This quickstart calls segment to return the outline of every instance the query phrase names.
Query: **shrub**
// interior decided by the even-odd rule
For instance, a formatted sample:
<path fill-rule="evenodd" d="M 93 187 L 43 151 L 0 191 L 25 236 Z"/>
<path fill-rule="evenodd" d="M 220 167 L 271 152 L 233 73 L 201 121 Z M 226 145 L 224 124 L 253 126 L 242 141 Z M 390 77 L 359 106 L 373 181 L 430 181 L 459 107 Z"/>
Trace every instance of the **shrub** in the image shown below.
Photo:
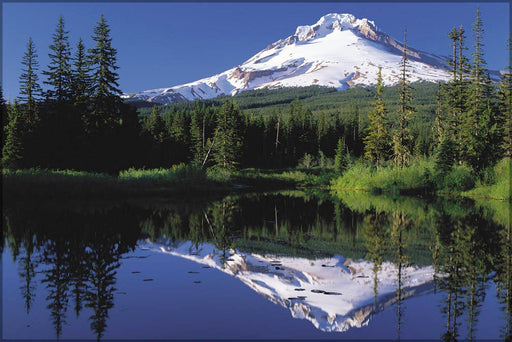
<path fill-rule="evenodd" d="M 473 171 L 470 167 L 463 165 L 457 165 L 452 168 L 451 171 L 447 173 L 442 181 L 442 188 L 447 190 L 454 191 L 465 191 L 470 189 L 475 186 L 475 176 Z"/>

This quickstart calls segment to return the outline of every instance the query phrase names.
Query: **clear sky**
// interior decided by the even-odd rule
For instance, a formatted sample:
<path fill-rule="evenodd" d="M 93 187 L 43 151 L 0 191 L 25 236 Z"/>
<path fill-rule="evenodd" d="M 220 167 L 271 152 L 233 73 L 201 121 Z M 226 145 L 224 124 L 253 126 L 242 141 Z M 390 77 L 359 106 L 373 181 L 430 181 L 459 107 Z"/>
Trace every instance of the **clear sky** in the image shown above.
<path fill-rule="evenodd" d="M 469 53 L 472 49 L 471 27 L 477 6 L 479 6 L 484 24 L 485 58 L 490 69 L 503 70 L 508 60 L 506 42 L 510 28 L 510 8 L 508 3 L 413 3 L 400 2 L 388 3 L 289 3 L 132 3 L 128 2 L 108 3 L 35 3 L 3 2 L 2 7 L 2 81 L 5 97 L 12 99 L 18 95 L 19 88 L 18 79 L 21 72 L 21 61 L 30 35 L 34 41 L 39 57 L 40 69 L 46 69 L 51 38 L 56 26 L 59 14 L 63 15 L 73 49 L 79 37 L 84 39 L 86 47 L 92 47 L 91 33 L 102 12 L 110 26 L 114 46 L 117 50 L 121 90 L 126 93 L 187 83 L 219 73 L 240 64 L 275 41 L 293 35 L 297 26 L 314 24 L 322 16 L 328 13 L 353 13 L 356 17 L 374 20 L 380 30 L 401 41 L 403 36 L 403 27 L 407 26 L 409 46 L 419 49 L 447 56 L 450 51 L 447 33 L 452 27 L 462 25 L 466 28 Z"/>

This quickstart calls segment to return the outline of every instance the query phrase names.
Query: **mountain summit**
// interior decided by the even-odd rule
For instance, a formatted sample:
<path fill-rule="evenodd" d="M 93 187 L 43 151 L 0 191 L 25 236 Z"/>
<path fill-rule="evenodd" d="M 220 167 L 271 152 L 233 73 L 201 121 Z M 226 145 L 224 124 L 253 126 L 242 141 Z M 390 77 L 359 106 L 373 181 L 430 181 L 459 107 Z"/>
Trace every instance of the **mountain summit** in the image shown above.
<path fill-rule="evenodd" d="M 367 19 L 358 19 L 351 14 L 330 13 L 322 17 L 313 25 L 298 26 L 293 35 L 272 44 L 242 64 L 219 74 L 190 83 L 171 87 L 144 91 L 122 96 L 126 98 L 138 99 L 162 104 L 187 100 L 207 99 L 226 94 L 234 95 L 242 91 L 261 88 L 277 88 L 315 85 L 333 87 L 340 91 L 356 85 L 370 86 L 376 84 L 378 67 L 382 67 L 383 84 L 388 85 L 398 84 L 403 45 L 385 33 L 378 30 L 374 22 Z M 408 55 L 410 59 L 410 82 L 425 81 L 435 82 L 449 80 L 449 75 L 442 57 L 431 54 L 408 47 Z"/>

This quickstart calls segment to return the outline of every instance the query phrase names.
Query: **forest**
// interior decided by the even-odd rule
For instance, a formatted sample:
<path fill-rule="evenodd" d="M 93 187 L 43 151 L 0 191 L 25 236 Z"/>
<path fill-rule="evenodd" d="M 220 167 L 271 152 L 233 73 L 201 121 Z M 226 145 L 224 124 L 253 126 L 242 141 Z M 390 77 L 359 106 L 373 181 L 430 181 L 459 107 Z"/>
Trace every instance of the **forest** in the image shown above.
<path fill-rule="evenodd" d="M 475 38 L 469 55 L 465 29 L 457 26 L 449 32 L 451 55 L 449 61 L 451 80 L 446 83 L 409 83 L 407 46 L 404 38 L 400 80 L 395 87 L 383 87 L 379 69 L 377 86 L 367 88 L 357 87 L 341 92 L 331 88 L 313 86 L 296 88 L 251 90 L 232 97 L 225 96 L 209 100 L 161 105 L 123 100 L 118 80 L 117 51 L 113 46 L 110 28 L 103 15 L 94 27 L 92 36 L 95 46 L 86 49 L 81 38 L 72 50 L 63 16 L 59 18 L 50 47 L 50 64 L 40 71 L 36 46 L 30 38 L 21 63 L 19 98 L 8 104 L 2 97 L 2 167 L 4 176 L 23 170 L 37 173 L 43 170 L 64 170 L 116 176 L 141 170 L 151 175 L 151 170 L 187 170 L 209 174 L 222 173 L 227 179 L 246 168 L 281 170 L 315 170 L 329 174 L 331 187 L 387 190 L 386 182 L 402 190 L 413 189 L 429 192 L 440 190 L 467 191 L 475 187 L 497 186 L 498 181 L 507 186 L 496 198 L 510 198 L 510 159 L 512 152 L 511 123 L 511 75 L 509 66 L 499 82 L 492 81 L 483 50 L 483 24 L 478 10 L 471 34 Z M 492 190 L 485 195 L 493 197 Z"/>

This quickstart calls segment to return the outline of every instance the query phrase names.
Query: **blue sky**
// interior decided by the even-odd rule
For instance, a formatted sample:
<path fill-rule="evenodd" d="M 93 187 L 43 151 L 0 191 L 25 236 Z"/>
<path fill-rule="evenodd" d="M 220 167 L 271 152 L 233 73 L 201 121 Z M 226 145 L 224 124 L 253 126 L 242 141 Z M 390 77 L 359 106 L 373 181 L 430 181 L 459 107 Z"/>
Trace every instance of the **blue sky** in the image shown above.
<path fill-rule="evenodd" d="M 471 25 L 478 5 L 481 11 L 484 27 L 485 58 L 490 69 L 504 69 L 508 59 L 506 40 L 510 31 L 510 9 L 508 3 L 407 3 L 403 2 L 385 3 L 148 3 L 13 3 L 2 3 L 2 81 L 5 97 L 12 99 L 18 95 L 21 61 L 30 35 L 34 41 L 38 52 L 41 71 L 46 68 L 51 37 L 55 29 L 59 14 L 63 14 L 73 48 L 80 37 L 84 39 L 86 47 L 92 47 L 91 33 L 102 12 L 110 26 L 114 46 L 117 50 L 121 89 L 127 93 L 149 89 L 176 85 L 193 81 L 219 73 L 243 62 L 273 42 L 293 34 L 297 26 L 314 24 L 321 16 L 331 12 L 348 13 L 374 20 L 379 29 L 399 40 L 403 37 L 403 27 L 407 26 L 409 46 L 438 54 L 448 55 L 450 50 L 447 33 L 451 28 L 462 24 L 466 28 L 469 53 L 472 49 Z"/>

